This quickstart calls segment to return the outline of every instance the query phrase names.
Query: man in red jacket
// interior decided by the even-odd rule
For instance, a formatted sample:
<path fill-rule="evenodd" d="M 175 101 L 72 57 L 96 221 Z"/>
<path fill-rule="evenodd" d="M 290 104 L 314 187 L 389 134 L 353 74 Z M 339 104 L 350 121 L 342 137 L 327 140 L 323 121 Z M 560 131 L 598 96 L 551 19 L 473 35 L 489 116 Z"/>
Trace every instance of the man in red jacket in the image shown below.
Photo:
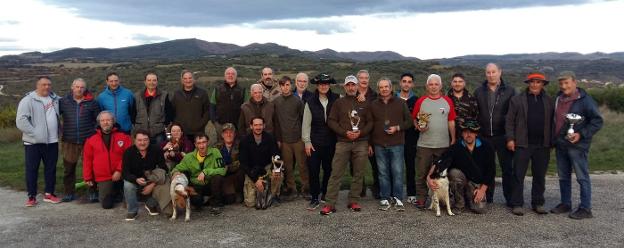
<path fill-rule="evenodd" d="M 83 177 L 85 182 L 91 187 L 97 186 L 99 191 L 99 201 L 104 209 L 109 209 L 113 207 L 113 199 L 120 196 L 123 185 L 123 181 L 121 180 L 122 162 L 123 153 L 132 143 L 130 136 L 120 131 L 114 126 L 115 120 L 114 115 L 108 111 L 101 111 L 97 117 L 98 127 L 95 134 L 88 138 L 85 143 L 83 150 Z"/>

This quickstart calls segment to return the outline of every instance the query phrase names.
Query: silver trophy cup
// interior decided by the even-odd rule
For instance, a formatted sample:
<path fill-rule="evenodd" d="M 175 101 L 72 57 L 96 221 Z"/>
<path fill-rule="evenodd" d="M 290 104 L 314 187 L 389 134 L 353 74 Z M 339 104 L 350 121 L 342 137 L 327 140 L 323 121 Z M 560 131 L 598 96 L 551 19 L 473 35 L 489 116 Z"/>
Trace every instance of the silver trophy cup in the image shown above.
<path fill-rule="evenodd" d="M 580 123 L 583 119 L 584 118 L 580 115 L 573 113 L 569 113 L 565 115 L 565 117 L 569 124 L 569 128 L 567 131 L 567 138 L 570 139 L 571 139 L 572 134 L 574 134 L 574 125 Z"/>
<path fill-rule="evenodd" d="M 352 110 L 349 114 L 349 119 L 352 127 L 352 131 L 354 132 L 358 132 L 359 131 L 359 127 L 358 126 L 360 122 L 361 119 L 358 114 L 356 110 Z"/>

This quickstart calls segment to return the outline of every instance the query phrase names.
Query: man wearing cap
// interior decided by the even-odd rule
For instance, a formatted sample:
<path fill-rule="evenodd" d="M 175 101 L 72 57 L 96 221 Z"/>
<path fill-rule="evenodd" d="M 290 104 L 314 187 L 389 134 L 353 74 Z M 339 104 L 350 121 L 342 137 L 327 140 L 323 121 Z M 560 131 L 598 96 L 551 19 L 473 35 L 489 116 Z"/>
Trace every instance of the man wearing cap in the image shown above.
<path fill-rule="evenodd" d="M 577 180 L 580 186 L 580 204 L 577 210 L 569 215 L 570 218 L 579 219 L 592 218 L 591 205 L 591 184 L 589 173 L 588 154 L 592 138 L 601 128 L 603 124 L 603 120 L 596 103 L 586 91 L 577 87 L 577 83 L 575 73 L 568 71 L 563 71 L 558 78 L 560 91 L 558 93 L 555 102 L 554 127 L 554 139 L 561 198 L 561 203 L 551 210 L 551 213 L 559 214 L 570 212 L 572 208 L 571 195 L 571 173 L 574 168 Z M 570 123 L 565 115 L 573 113 L 582 117 L 582 121 L 573 126 L 572 132 L 570 132 Z"/>
<path fill-rule="evenodd" d="M 440 156 L 447 150 L 449 146 L 455 143 L 455 114 L 453 101 L 442 93 L 442 80 L 440 76 L 436 74 L 431 74 L 428 78 L 426 84 L 427 95 L 421 97 L 417 100 L 413 109 L 412 116 L 414 120 L 414 124 L 420 132 L 418 142 L 416 155 L 418 159 L 417 168 L 418 175 L 416 180 L 417 200 L 415 205 L 419 208 L 424 208 L 425 202 L 427 198 L 426 177 L 430 167 L 434 158 Z"/>
<path fill-rule="evenodd" d="M 240 202 L 239 199 L 242 200 L 242 196 L 244 179 L 244 174 L 241 168 L 240 170 L 239 151 L 239 142 L 236 136 L 236 129 L 234 125 L 230 123 L 226 123 L 222 125 L 221 134 L 221 141 L 214 146 L 221 152 L 223 164 L 228 169 L 224 178 L 222 187 L 223 197 L 223 204 L 231 204 L 235 202 Z"/>
<path fill-rule="evenodd" d="M 507 149 L 505 133 L 505 121 L 511 97 L 516 96 L 516 91 L 512 86 L 505 84 L 501 76 L 503 70 L 496 64 L 490 63 L 486 65 L 485 72 L 486 79 L 481 86 L 476 89 L 473 94 L 477 101 L 479 111 L 478 120 L 481 127 L 481 137 L 491 143 L 496 152 L 502 173 L 502 177 L 503 195 L 507 206 L 511 206 L 511 193 L 513 177 L 513 169 L 512 165 L 513 161 L 513 152 Z M 494 186 L 488 188 L 487 199 L 488 203 L 493 202 Z"/>
<path fill-rule="evenodd" d="M 223 123 L 237 123 L 239 116 L 240 116 L 241 106 L 244 102 L 247 93 L 246 89 L 240 86 L 237 81 L 237 73 L 236 69 L 232 67 L 227 67 L 224 73 L 224 81 L 216 86 L 210 98 L 211 105 L 215 108 L 213 119 L 216 131 L 221 131 Z M 220 136 L 218 141 L 222 141 Z"/>
<path fill-rule="evenodd" d="M 439 159 L 435 161 L 429 172 L 430 175 L 434 170 L 436 166 L 443 166 L 448 168 L 449 186 L 450 191 L 454 197 L 453 213 L 458 214 L 467 208 L 473 212 L 479 214 L 485 213 L 486 190 L 495 183 L 495 154 L 493 149 L 489 143 L 478 137 L 480 127 L 477 121 L 473 120 L 468 120 L 460 125 L 462 137 L 460 141 L 450 147 Z M 427 176 L 427 183 L 431 189 L 436 189 L 440 186 L 428 176 Z"/>
<path fill-rule="evenodd" d="M 323 215 L 328 215 L 336 211 L 335 205 L 337 200 L 342 178 L 346 169 L 347 164 L 351 163 L 353 170 L 353 175 L 349 197 L 349 202 L 347 207 L 353 211 L 361 211 L 361 207 L 358 203 L 361 194 L 366 162 L 368 151 L 368 136 L 372 129 L 373 125 L 368 102 L 359 102 L 356 95 L 358 84 L 356 76 L 350 75 L 345 78 L 344 85 L 346 96 L 337 100 L 332 107 L 328 119 L 328 126 L 336 133 L 337 137 L 336 151 L 332 163 L 332 173 L 328 183 L 326 199 L 326 204 L 320 212 Z"/>
<path fill-rule="evenodd" d="M 362 102 L 367 101 L 369 104 L 378 98 L 378 93 L 373 90 L 369 85 L 370 75 L 367 70 L 360 70 L 357 74 L 358 83 L 357 96 L 358 101 Z M 378 168 L 375 155 L 372 146 L 368 151 L 368 156 L 369 162 L 371 166 L 373 174 L 373 184 L 371 187 L 371 192 L 375 199 L 380 199 L 379 190 Z M 366 189 L 364 186 L 362 189 L 361 196 L 366 196 Z"/>
<path fill-rule="evenodd" d="M 327 186 L 331 173 L 332 165 L 331 165 L 336 146 L 336 135 L 329 127 L 327 123 L 327 118 L 335 101 L 341 96 L 331 91 L 330 85 L 336 83 L 335 79 L 326 73 L 321 73 L 312 79 L 311 83 L 317 85 L 317 89 L 312 97 L 308 98 L 304 108 L 302 127 L 302 139 L 305 145 L 305 152 L 308 157 L 308 167 L 311 199 L 307 209 L 311 211 L 316 209 L 320 204 L 320 200 L 324 200 L 327 193 Z M 320 181 L 320 172 L 321 166 L 323 169 L 323 175 L 322 184 Z M 322 197 L 318 198 L 321 193 Z"/>
<path fill-rule="evenodd" d="M 415 127 L 412 127 L 404 130 L 405 136 L 404 152 L 405 168 L 406 181 L 407 199 L 407 203 L 416 204 L 416 184 L 415 180 L 416 172 L 415 162 L 417 146 L 417 142 L 419 133 Z M 400 88 L 396 95 L 396 96 L 405 101 L 408 107 L 409 113 L 411 113 L 418 97 L 413 90 L 414 83 L 413 82 L 414 78 L 413 74 L 406 72 L 401 75 L 399 84 Z"/>
<path fill-rule="evenodd" d="M 261 79 L 260 79 L 255 83 L 262 86 L 262 96 L 266 98 L 269 102 L 272 102 L 273 100 L 281 95 L 279 86 L 277 81 L 273 79 L 273 71 L 270 67 L 266 67 L 262 69 L 261 74 Z"/>
<path fill-rule="evenodd" d="M 466 83 L 464 74 L 460 73 L 455 73 L 451 78 L 451 89 L 448 89 L 447 96 L 452 99 L 455 107 L 455 111 L 457 115 L 455 121 L 457 126 L 469 119 L 477 120 L 479 112 L 478 111 L 477 101 L 475 97 L 466 90 Z M 457 128 L 456 137 L 461 138 L 461 130 Z"/>
<path fill-rule="evenodd" d="M 546 214 L 544 203 L 545 177 L 550 156 L 553 109 L 554 104 L 551 98 L 543 89 L 549 83 L 543 73 L 536 72 L 528 75 L 524 82 L 529 85 L 526 90 L 511 98 L 510 105 L 506 118 L 506 127 L 507 149 L 514 152 L 514 167 L 511 199 L 512 213 L 520 216 L 524 215 L 523 202 L 524 179 L 530 161 L 532 174 L 531 203 L 533 211 L 539 214 Z"/>
<path fill-rule="evenodd" d="M 238 124 L 239 132 L 239 136 L 242 137 L 251 134 L 252 131 L 249 124 L 254 117 L 262 117 L 264 120 L 264 131 L 274 135 L 274 110 L 275 112 L 274 104 L 265 97 L 263 95 L 263 86 L 260 84 L 253 84 L 250 86 L 251 98 L 240 106 L 241 109 Z"/>

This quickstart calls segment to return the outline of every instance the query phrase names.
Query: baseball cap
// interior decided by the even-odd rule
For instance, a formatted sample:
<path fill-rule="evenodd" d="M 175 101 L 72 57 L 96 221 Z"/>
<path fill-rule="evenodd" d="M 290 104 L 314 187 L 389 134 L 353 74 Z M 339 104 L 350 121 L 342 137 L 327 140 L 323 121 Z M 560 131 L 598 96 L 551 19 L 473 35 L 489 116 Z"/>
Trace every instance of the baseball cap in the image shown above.
<path fill-rule="evenodd" d="M 359 83 L 357 78 L 353 75 L 350 75 L 345 78 L 344 85 L 345 85 L 349 83 L 353 83 L 357 85 Z"/>
<path fill-rule="evenodd" d="M 574 72 L 570 71 L 563 71 L 559 74 L 558 79 L 558 80 L 562 80 L 569 79 L 575 80 L 576 78 L 576 76 Z"/>
<path fill-rule="evenodd" d="M 235 132 L 236 131 L 236 127 L 231 123 L 226 123 L 224 124 L 223 124 L 221 132 L 222 130 L 222 132 L 226 130 L 231 130 Z"/>

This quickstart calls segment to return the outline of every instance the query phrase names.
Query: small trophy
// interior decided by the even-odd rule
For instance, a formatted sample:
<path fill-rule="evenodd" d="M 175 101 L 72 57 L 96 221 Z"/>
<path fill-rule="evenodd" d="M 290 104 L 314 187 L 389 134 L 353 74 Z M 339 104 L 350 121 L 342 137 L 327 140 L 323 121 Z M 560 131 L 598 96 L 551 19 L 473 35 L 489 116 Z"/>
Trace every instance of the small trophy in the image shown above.
<path fill-rule="evenodd" d="M 428 125 L 430 119 L 431 113 L 419 112 L 417 116 L 418 121 L 417 123 L 419 128 L 422 129 L 426 128 Z"/>
<path fill-rule="evenodd" d="M 358 114 L 356 110 L 352 110 L 349 114 L 350 124 L 351 122 L 352 130 L 353 132 L 357 132 L 359 131 L 359 127 L 358 126 L 360 122 L 361 119 Z"/>
<path fill-rule="evenodd" d="M 584 118 L 580 115 L 573 113 L 569 113 L 565 115 L 565 116 L 570 126 L 568 130 L 567 131 L 567 139 L 570 140 L 573 133 L 574 133 L 574 128 L 573 130 L 574 125 L 580 123 L 583 119 Z"/>
<path fill-rule="evenodd" d="M 172 139 L 172 135 L 170 131 L 165 127 L 165 133 L 167 141 L 169 141 L 169 143 Z M 172 147 L 168 149 L 168 151 L 172 151 L 173 149 L 173 147 Z"/>
<path fill-rule="evenodd" d="M 276 155 L 272 157 L 272 172 L 276 173 L 280 173 L 280 172 L 284 171 L 284 167 L 283 166 L 284 162 L 279 155 Z"/>
<path fill-rule="evenodd" d="M 390 130 L 390 122 L 389 120 L 385 120 L 384 123 L 384 130 L 387 134 Z"/>

